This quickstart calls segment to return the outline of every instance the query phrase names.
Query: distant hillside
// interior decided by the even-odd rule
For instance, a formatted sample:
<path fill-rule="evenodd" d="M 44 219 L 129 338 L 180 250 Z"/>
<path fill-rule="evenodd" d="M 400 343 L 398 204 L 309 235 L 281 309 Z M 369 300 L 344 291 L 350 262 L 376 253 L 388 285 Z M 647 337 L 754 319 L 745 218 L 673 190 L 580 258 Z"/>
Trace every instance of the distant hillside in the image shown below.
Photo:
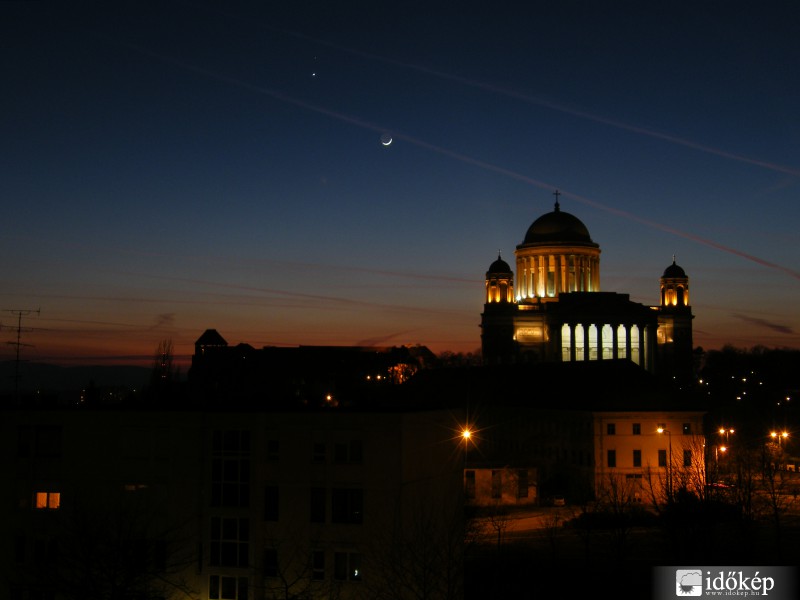
<path fill-rule="evenodd" d="M 36 390 L 55 392 L 80 390 L 88 386 L 93 382 L 96 387 L 119 386 L 134 389 L 140 389 L 149 382 L 151 369 L 146 367 L 128 366 L 84 366 L 64 367 L 50 364 L 25 362 L 20 364 L 19 377 L 19 390 L 24 393 Z M 0 365 L 0 393 L 14 392 L 15 387 L 15 361 L 2 361 Z"/>

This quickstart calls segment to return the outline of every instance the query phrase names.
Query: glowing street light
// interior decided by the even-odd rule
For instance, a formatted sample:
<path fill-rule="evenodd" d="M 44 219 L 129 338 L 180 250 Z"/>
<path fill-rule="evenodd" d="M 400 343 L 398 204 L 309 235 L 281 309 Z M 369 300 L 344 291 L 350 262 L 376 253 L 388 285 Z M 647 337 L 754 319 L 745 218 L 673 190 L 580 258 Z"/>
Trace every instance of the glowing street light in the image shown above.
<path fill-rule="evenodd" d="M 771 431 L 770 434 L 771 437 L 774 442 L 781 443 L 788 439 L 789 435 L 787 431 L 778 432 L 776 431 Z"/>
<path fill-rule="evenodd" d="M 469 444 L 472 438 L 473 433 L 469 426 L 464 426 L 461 431 L 461 437 L 464 443 L 464 468 L 466 469 L 467 464 L 468 452 Z"/>
<path fill-rule="evenodd" d="M 735 433 L 735 430 L 733 428 L 729 428 L 721 427 L 718 431 L 720 435 L 724 435 L 726 444 L 729 443 L 729 435 Z"/>
<path fill-rule="evenodd" d="M 668 495 L 668 501 L 671 502 L 672 500 L 672 453 L 671 436 L 671 432 L 662 426 L 659 426 L 657 430 L 658 434 L 667 434 L 669 442 L 668 471 L 667 491 Z"/>

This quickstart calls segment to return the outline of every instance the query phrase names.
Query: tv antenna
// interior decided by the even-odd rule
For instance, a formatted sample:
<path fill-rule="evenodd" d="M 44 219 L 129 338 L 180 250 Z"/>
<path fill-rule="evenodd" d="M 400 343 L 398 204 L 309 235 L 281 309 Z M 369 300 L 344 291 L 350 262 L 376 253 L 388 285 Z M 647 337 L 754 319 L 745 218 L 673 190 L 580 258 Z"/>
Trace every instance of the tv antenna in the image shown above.
<path fill-rule="evenodd" d="M 16 330 L 17 331 L 16 340 L 7 342 L 10 345 L 14 346 L 16 351 L 14 380 L 15 388 L 15 396 L 19 400 L 19 390 L 21 354 L 22 347 L 32 347 L 32 344 L 26 344 L 21 341 L 23 331 L 31 331 L 31 329 L 23 330 L 22 325 L 22 321 L 23 317 L 33 314 L 40 315 L 40 309 L 8 309 L 7 311 L 16 316 L 18 322 Z"/>

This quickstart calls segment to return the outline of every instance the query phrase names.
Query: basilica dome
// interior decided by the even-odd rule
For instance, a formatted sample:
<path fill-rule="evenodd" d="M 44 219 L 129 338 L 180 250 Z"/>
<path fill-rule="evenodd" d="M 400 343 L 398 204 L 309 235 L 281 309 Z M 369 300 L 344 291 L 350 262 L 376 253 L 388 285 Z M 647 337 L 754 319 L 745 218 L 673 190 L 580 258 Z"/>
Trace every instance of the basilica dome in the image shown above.
<path fill-rule="evenodd" d="M 568 243 L 593 244 L 588 230 L 581 220 L 569 213 L 560 210 L 557 202 L 554 211 L 545 214 L 536 219 L 528 229 L 522 245 L 535 244 L 559 244 Z"/>

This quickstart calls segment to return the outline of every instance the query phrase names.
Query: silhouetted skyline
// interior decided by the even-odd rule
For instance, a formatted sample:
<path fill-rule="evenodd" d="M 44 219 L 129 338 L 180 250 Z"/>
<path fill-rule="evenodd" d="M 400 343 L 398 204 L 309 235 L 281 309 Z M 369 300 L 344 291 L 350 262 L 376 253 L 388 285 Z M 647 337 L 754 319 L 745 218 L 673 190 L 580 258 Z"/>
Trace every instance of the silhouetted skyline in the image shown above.
<path fill-rule="evenodd" d="M 796 146 L 800 117 L 798 17 L 789 2 L 734 7 L 708 2 L 653 6 L 627 2 L 598 6 L 575 2 L 453 6 L 370 3 L 228 3 L 176 1 L 155 3 L 3 3 L 0 7 L 4 90 L 0 104 L 4 211 L 0 229 L 1 330 L 10 341 L 16 321 L 9 309 L 42 308 L 25 321 L 25 359 L 58 362 L 149 362 L 160 339 L 172 338 L 177 355 L 191 355 L 193 342 L 207 327 L 216 328 L 231 344 L 274 345 L 424 344 L 436 352 L 478 350 L 484 273 L 499 251 L 508 262 L 531 222 L 552 208 L 557 188 L 562 209 L 579 217 L 601 248 L 601 290 L 626 293 L 642 304 L 658 304 L 658 279 L 674 255 L 691 280 L 695 346 L 800 347 L 796 298 L 800 283 L 797 192 L 800 175 Z"/>

